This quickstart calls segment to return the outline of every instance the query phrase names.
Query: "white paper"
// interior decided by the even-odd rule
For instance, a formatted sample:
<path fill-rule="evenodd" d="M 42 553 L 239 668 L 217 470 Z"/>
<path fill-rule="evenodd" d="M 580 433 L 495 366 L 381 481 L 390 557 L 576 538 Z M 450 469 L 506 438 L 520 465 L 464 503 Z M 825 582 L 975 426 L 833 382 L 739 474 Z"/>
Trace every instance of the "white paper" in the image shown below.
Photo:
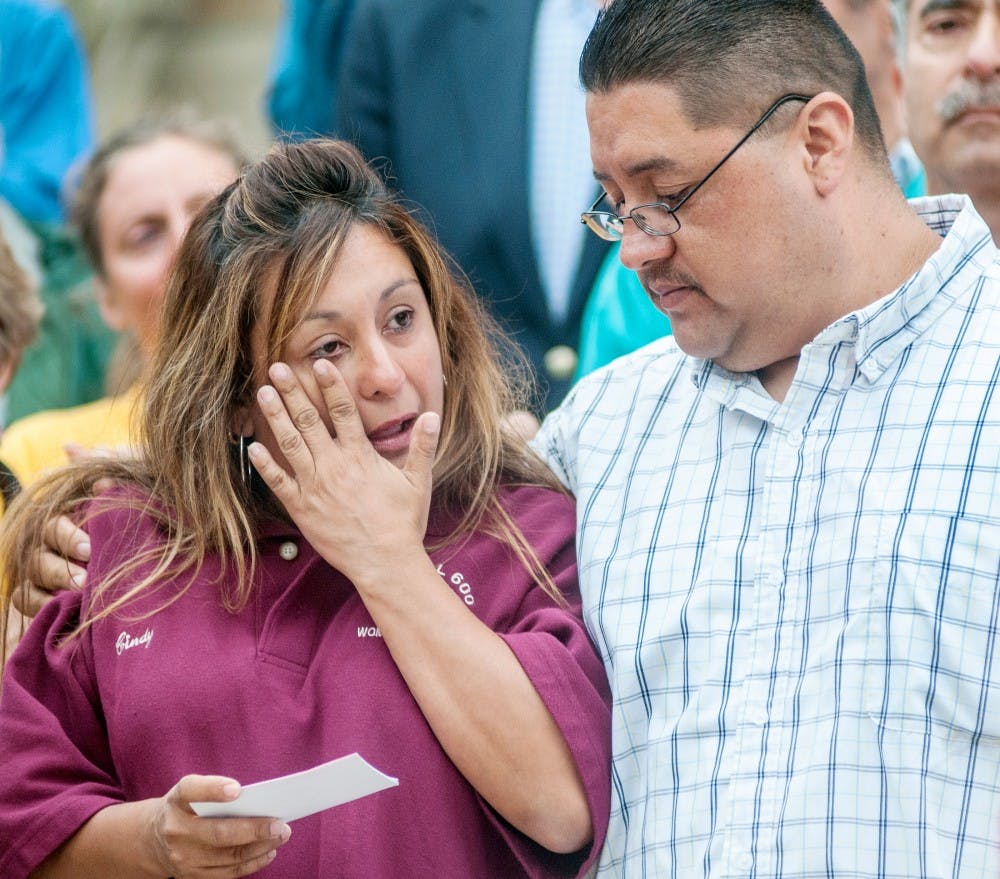
<path fill-rule="evenodd" d="M 398 779 L 384 774 L 370 765 L 357 752 L 298 773 L 244 786 L 236 799 L 224 803 L 212 802 L 191 802 L 191 807 L 200 817 L 269 817 L 288 822 L 398 785 Z"/>

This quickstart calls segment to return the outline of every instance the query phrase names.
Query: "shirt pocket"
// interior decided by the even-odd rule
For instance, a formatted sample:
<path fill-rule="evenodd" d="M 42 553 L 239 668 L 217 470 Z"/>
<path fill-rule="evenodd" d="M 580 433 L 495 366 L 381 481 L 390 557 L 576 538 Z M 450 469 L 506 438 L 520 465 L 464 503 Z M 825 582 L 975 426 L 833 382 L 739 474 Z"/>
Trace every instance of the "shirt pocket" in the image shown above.
<path fill-rule="evenodd" d="M 902 518 L 886 517 L 880 535 L 880 552 L 874 568 L 864 682 L 863 705 L 872 722 L 886 730 L 949 740 L 991 739 L 994 747 L 1000 742 L 1000 658 L 998 654 L 998 619 L 1000 612 L 1000 523 L 951 515 L 913 513 Z"/>

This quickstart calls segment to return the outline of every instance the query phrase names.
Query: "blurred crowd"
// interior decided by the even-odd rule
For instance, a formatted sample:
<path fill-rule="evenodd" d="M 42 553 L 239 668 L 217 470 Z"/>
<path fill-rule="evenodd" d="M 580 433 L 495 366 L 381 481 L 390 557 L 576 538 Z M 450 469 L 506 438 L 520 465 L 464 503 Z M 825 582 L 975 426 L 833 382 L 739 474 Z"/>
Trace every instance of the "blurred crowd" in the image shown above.
<path fill-rule="evenodd" d="M 277 139 L 332 135 L 353 140 L 427 221 L 511 339 L 508 369 L 526 369 L 538 386 L 531 408 L 540 416 L 559 402 L 574 379 L 670 331 L 669 320 L 651 305 L 637 278 L 617 260 L 617 247 L 594 239 L 574 217 L 602 193 L 592 178 L 582 91 L 577 82 L 576 61 L 599 4 L 596 0 L 519 0 L 497 6 L 382 0 L 287 0 L 275 41 L 268 91 L 260 100 Z M 86 54 L 70 11 L 51 0 L 5 0 L 0 9 L 0 219 L 8 246 L 45 307 L 36 339 L 8 363 L 1 421 L 8 425 L 36 412 L 63 409 L 129 393 L 142 370 L 141 335 L 154 325 L 159 298 L 187 213 L 167 218 L 174 193 L 154 165 L 127 184 L 133 196 L 148 187 L 147 204 L 129 204 L 111 187 L 80 208 L 82 169 L 97 150 Z M 976 22 L 948 34 L 926 24 L 921 4 L 884 0 L 827 0 L 826 6 L 857 48 L 864 62 L 894 174 L 907 198 L 950 191 L 970 192 L 982 214 L 998 224 L 995 135 L 985 124 L 960 142 L 950 123 L 970 104 L 996 102 L 998 49 L 985 3 Z M 126 244 L 109 240 L 112 225 L 150 224 L 152 217 L 171 227 L 142 271 L 136 246 L 123 273 L 117 266 Z M 105 407 L 117 425 L 102 443 L 103 426 L 73 437 L 77 420 L 66 421 L 68 455 L 89 447 L 119 445 L 124 407 Z M 23 469 L 14 434 L 0 453 L 17 478 L 28 478 L 63 452 Z M 89 213 L 93 224 L 87 242 L 78 220 Z"/>

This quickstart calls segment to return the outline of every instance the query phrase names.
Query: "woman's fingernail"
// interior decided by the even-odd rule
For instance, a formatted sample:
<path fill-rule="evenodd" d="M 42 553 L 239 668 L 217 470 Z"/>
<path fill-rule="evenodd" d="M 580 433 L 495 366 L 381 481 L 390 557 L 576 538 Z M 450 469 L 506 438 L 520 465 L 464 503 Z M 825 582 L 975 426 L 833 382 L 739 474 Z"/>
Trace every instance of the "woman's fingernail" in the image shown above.
<path fill-rule="evenodd" d="M 291 378 L 291 370 L 285 363 L 274 363 L 270 369 L 270 374 L 273 379 L 287 380 Z"/>
<path fill-rule="evenodd" d="M 271 837 L 277 839 L 281 839 L 283 843 L 290 838 L 291 832 L 291 828 L 285 823 L 279 821 L 275 821 L 270 824 L 269 830 Z"/>

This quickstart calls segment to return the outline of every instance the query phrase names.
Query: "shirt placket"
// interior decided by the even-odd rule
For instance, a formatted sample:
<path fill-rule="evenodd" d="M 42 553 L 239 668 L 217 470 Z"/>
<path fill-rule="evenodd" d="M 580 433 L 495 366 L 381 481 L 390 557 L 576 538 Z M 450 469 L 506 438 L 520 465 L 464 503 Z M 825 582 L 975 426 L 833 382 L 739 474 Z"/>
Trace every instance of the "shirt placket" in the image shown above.
<path fill-rule="evenodd" d="M 774 706 L 782 704 L 787 679 L 781 672 L 789 663 L 789 645 L 780 638 L 781 605 L 785 582 L 782 561 L 786 556 L 794 470 L 803 435 L 798 428 L 783 429 L 771 424 L 767 441 L 760 451 L 764 470 L 757 562 L 754 572 L 746 628 L 748 666 L 734 716 L 737 726 L 732 791 L 732 820 L 726 845 L 725 876 L 769 875 L 771 846 L 765 841 L 777 825 L 781 794 L 768 755 L 781 751 L 782 726 L 771 722 Z"/>
<path fill-rule="evenodd" d="M 799 478 L 801 458 L 810 452 L 808 442 L 816 426 L 825 423 L 839 395 L 849 383 L 854 361 L 849 345 L 837 345 L 833 375 L 828 374 L 829 346 L 804 350 L 797 381 L 781 406 L 768 413 L 767 437 L 758 454 L 757 469 L 761 488 L 758 544 L 752 586 L 753 592 L 746 627 L 748 665 L 736 714 L 737 744 L 732 786 L 732 821 L 726 844 L 726 876 L 773 876 L 780 867 L 774 860 L 784 801 L 786 777 L 794 755 L 789 755 L 794 734 L 786 708 L 793 701 L 789 689 L 796 686 L 802 641 L 798 626 L 809 626 L 802 594 L 787 582 L 786 560 L 793 560 L 810 534 L 796 512 L 808 506 L 812 484 Z M 755 394 L 752 405 L 764 416 Z M 741 408 L 738 394 L 733 408 Z M 848 327 L 839 335 L 850 336 Z"/>

